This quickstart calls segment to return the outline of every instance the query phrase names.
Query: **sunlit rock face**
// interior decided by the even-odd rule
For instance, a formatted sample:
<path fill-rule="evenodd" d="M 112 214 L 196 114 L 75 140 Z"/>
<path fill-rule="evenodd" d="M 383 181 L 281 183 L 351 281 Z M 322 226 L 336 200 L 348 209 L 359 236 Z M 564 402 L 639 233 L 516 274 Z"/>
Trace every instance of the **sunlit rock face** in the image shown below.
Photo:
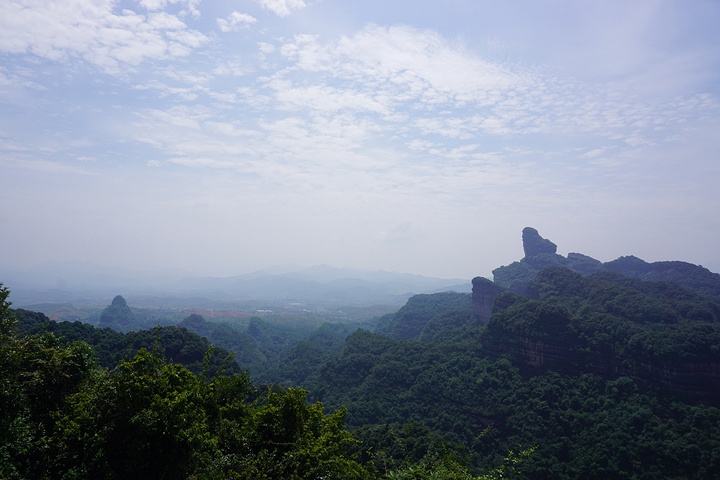
<path fill-rule="evenodd" d="M 531 227 L 525 227 L 522 232 L 523 247 L 526 258 L 535 256 L 543 253 L 554 254 L 557 252 L 557 245 L 548 239 L 541 237 L 536 229 Z"/>

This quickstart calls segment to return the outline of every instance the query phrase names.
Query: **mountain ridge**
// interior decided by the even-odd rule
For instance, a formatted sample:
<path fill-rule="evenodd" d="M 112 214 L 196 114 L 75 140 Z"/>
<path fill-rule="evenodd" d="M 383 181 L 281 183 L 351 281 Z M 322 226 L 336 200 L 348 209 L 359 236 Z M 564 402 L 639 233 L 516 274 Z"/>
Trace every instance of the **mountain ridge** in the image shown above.
<path fill-rule="evenodd" d="M 526 294 L 528 286 L 539 272 L 545 268 L 555 266 L 561 266 L 585 275 L 602 271 L 613 271 L 634 278 L 651 281 L 666 281 L 680 285 L 698 293 L 720 300 L 720 274 L 712 272 L 703 266 L 681 261 L 660 261 L 649 263 L 633 255 L 623 256 L 608 262 L 602 262 L 584 254 L 572 252 L 565 257 L 556 253 L 557 247 L 553 242 L 540 236 L 534 227 L 524 227 L 522 237 L 525 256 L 520 260 L 493 270 L 493 281 L 499 286 L 520 295 Z"/>
<path fill-rule="evenodd" d="M 134 273 L 126 269 L 100 269 L 94 272 L 89 264 L 70 262 L 63 268 L 62 264 L 54 264 L 45 269 L 39 267 L 25 272 L 12 272 L 3 280 L 13 287 L 13 300 L 16 306 L 28 306 L 45 303 L 101 304 L 119 292 L 127 296 L 160 298 L 165 306 L 176 305 L 178 296 L 202 299 L 204 303 L 257 300 L 279 302 L 297 301 L 325 305 L 367 305 L 384 304 L 401 306 L 412 294 L 431 293 L 450 290 L 470 292 L 470 285 L 467 279 L 445 279 L 413 274 L 382 271 L 368 271 L 319 265 L 308 267 L 284 266 L 270 267 L 244 274 L 220 277 L 204 276 L 186 276 Z"/>

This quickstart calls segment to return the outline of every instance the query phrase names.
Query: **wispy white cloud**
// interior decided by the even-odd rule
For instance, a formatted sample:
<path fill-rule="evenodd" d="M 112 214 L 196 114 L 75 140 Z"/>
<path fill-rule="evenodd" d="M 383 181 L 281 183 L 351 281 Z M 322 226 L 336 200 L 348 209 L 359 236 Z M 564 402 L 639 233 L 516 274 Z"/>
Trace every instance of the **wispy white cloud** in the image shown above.
<path fill-rule="evenodd" d="M 217 21 L 219 27 L 222 32 L 228 32 L 242 28 L 246 28 L 257 22 L 257 19 L 250 15 L 234 11 L 227 18 L 223 19 L 218 18 Z"/>
<path fill-rule="evenodd" d="M 616 217 L 648 219 L 655 201 L 674 216 L 680 208 L 705 209 L 716 203 L 718 131 L 717 33 L 701 41 L 687 34 L 688 17 L 697 20 L 696 7 L 672 2 L 641 2 L 636 6 L 610 0 L 609 15 L 597 3 L 585 8 L 547 1 L 519 8 L 490 2 L 458 2 L 453 9 L 436 2 L 400 3 L 415 10 L 408 22 L 431 9 L 443 22 L 428 16 L 421 26 L 397 25 L 378 4 L 357 3 L 353 15 L 339 16 L 328 2 L 311 2 L 258 0 L 243 13 L 221 3 L 202 9 L 198 0 L 48 1 L 12 0 L 0 3 L 0 161 L 13 172 L 0 177 L 1 192 L 26 178 L 41 179 L 60 196 L 68 189 L 51 181 L 62 170 L 76 179 L 94 173 L 103 178 L 103 188 L 84 183 L 113 206 L 109 191 L 121 196 L 131 185 L 154 213 L 169 220 L 164 235 L 186 224 L 186 209 L 193 209 L 202 225 L 245 225 L 243 232 L 226 226 L 224 252 L 231 255 L 240 250 L 233 240 L 242 237 L 243 249 L 267 251 L 268 260 L 287 253 L 280 241 L 274 250 L 267 238 L 292 238 L 317 257 L 342 248 L 385 256 L 406 265 L 442 250 L 463 266 L 491 224 L 494 234 L 513 228 L 512 240 L 528 220 L 578 225 L 577 231 L 595 232 L 600 224 L 638 228 L 639 223 L 614 221 Z M 674 5 L 681 17 L 661 13 L 667 5 Z M 671 207 L 664 194 L 684 198 Z"/>
<path fill-rule="evenodd" d="M 166 2 L 153 2 L 147 5 L 152 11 L 146 14 L 135 12 L 127 9 L 117 12 L 115 2 L 111 0 L 100 0 L 90 3 L 78 0 L 45 1 L 40 4 L 36 2 L 29 3 L 23 0 L 12 0 L 0 3 L 0 52 L 18 54 L 28 53 L 49 60 L 60 61 L 70 57 L 79 57 L 110 73 L 120 73 L 123 68 L 136 66 L 145 61 L 184 56 L 209 41 L 208 37 L 196 30 L 188 29 L 186 24 L 177 16 L 158 11 Z"/>
<path fill-rule="evenodd" d="M 295 63 L 294 68 L 311 72 L 326 72 L 342 79 L 365 82 L 369 88 L 375 87 L 390 91 L 400 100 L 414 98 L 431 104 L 445 102 L 461 105 L 469 104 L 480 105 L 490 102 L 499 91 L 510 89 L 522 81 L 523 73 L 514 72 L 499 64 L 488 62 L 464 48 L 461 44 L 454 44 L 435 32 L 402 26 L 386 27 L 370 25 L 354 35 L 341 37 L 337 42 L 320 43 L 316 37 L 305 35 L 298 36 L 283 45 L 280 52 Z"/>
<path fill-rule="evenodd" d="M 182 5 L 184 8 L 180 11 L 180 15 L 184 16 L 188 14 L 198 18 L 201 14 L 198 7 L 202 0 L 138 0 L 138 3 L 144 8 L 150 11 L 153 11 L 165 9 L 169 5 Z"/>
<path fill-rule="evenodd" d="M 293 10 L 303 9 L 308 5 L 302 0 L 257 0 L 260 5 L 264 8 L 271 11 L 279 16 L 287 16 L 291 14 Z"/>
<path fill-rule="evenodd" d="M 177 165 L 229 169 L 293 189 L 312 178 L 333 177 L 318 185 L 345 184 L 371 191 L 386 188 L 416 192 L 421 197 L 451 190 L 458 201 L 468 204 L 482 186 L 485 192 L 507 187 L 522 188 L 537 182 L 545 161 L 552 160 L 558 168 L 582 168 L 590 172 L 626 172 L 632 162 L 627 153 L 643 145 L 661 141 L 662 129 L 675 128 L 689 116 L 719 108 L 715 97 L 681 98 L 668 103 L 647 103 L 606 88 L 553 77 L 537 69 L 524 69 L 486 60 L 481 55 L 434 32 L 404 27 L 387 28 L 370 25 L 353 35 L 325 41 L 316 36 L 301 35 L 275 44 L 260 43 L 260 51 L 286 60 L 263 67 L 267 76 L 232 93 L 214 91 L 209 77 L 173 75 L 188 91 L 156 84 L 157 90 L 186 99 L 200 100 L 205 95 L 256 112 L 256 117 L 233 118 L 233 111 L 206 109 L 192 110 L 175 108 L 148 112 L 136 126 L 137 139 L 155 146 Z M 577 154 L 571 147 L 575 142 L 589 142 L 593 147 Z M 340 165 L 344 176 L 353 181 L 337 179 Z M 413 178 L 411 188 L 401 178 Z M 534 189 L 550 193 L 553 187 Z M 591 173 L 580 183 L 592 181 Z M 557 151 L 558 141 L 566 145 Z M 521 151 L 529 143 L 533 148 Z"/>

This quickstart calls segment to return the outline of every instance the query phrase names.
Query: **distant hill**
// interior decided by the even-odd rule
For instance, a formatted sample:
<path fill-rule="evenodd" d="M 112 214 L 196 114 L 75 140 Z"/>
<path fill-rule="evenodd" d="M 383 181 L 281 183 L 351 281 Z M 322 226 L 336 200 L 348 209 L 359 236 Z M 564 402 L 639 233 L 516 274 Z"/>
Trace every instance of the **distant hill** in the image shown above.
<path fill-rule="evenodd" d="M 294 271 L 279 273 L 261 271 L 230 277 L 203 277 L 183 279 L 175 285 L 177 289 L 192 295 L 221 299 L 233 298 L 237 300 L 257 299 L 291 301 L 329 305 L 362 305 L 385 304 L 402 306 L 412 294 L 431 293 L 442 291 L 451 291 L 470 292 L 469 280 L 459 279 L 441 279 L 417 275 L 379 271 L 364 271 L 320 265 Z"/>
<path fill-rule="evenodd" d="M 86 306 L 104 307 L 107 298 L 121 291 L 127 297 L 132 297 L 134 306 L 150 308 L 176 308 L 187 307 L 189 298 L 193 306 L 207 308 L 237 308 L 249 302 L 283 303 L 298 302 L 318 307 L 388 305 L 401 306 L 414 294 L 448 291 L 470 292 L 469 279 L 443 279 L 410 274 L 379 271 L 367 271 L 319 265 L 307 268 L 293 267 L 277 267 L 229 277 L 194 277 L 176 272 L 163 273 L 134 272 L 124 269 L 96 268 L 89 264 L 74 262 L 49 264 L 26 271 L 7 271 L 2 281 L 11 287 L 14 305 L 25 308 L 46 303 L 61 303 Z"/>
<path fill-rule="evenodd" d="M 474 323 L 472 316 L 472 302 L 471 295 L 466 293 L 445 292 L 436 294 L 416 295 L 411 297 L 405 305 L 394 314 L 388 314 L 380 318 L 374 332 L 399 340 L 409 340 L 418 339 L 424 341 L 432 340 L 437 333 L 452 328 L 459 328 L 469 323 Z"/>

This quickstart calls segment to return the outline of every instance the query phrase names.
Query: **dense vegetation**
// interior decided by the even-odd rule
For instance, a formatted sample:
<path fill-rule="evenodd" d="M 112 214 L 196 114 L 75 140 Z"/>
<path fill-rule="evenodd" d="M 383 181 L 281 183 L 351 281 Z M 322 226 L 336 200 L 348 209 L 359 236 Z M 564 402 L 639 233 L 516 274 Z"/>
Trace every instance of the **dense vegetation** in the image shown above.
<path fill-rule="evenodd" d="M 196 375 L 203 373 L 203 368 L 211 375 L 221 371 L 229 374 L 240 373 L 241 369 L 228 351 L 221 347 L 214 346 L 212 350 L 213 355 L 209 358 L 204 358 L 211 346 L 207 339 L 196 334 L 183 327 L 170 326 L 153 328 L 136 332 L 121 333 L 108 327 L 100 328 L 77 321 L 73 322 L 57 322 L 49 320 L 44 314 L 20 309 L 14 311 L 18 324 L 19 334 L 28 335 L 51 333 L 65 343 L 81 341 L 86 343 L 91 347 L 95 361 L 103 368 L 112 368 L 118 365 L 121 360 L 126 360 L 142 349 L 153 351 L 165 357 L 168 361 L 180 363 Z"/>
<path fill-rule="evenodd" d="M 717 360 L 720 353 L 720 303 L 674 284 L 666 282 L 649 282 L 610 272 L 601 272 L 586 277 L 564 268 L 552 267 L 542 271 L 529 286 L 530 297 L 520 297 L 507 292 L 497 302 L 505 307 L 489 322 L 489 333 L 499 333 L 497 341 L 501 342 L 511 336 L 522 334 L 538 339 L 545 337 L 557 342 L 563 342 L 577 352 L 598 353 L 603 350 L 628 362 L 632 360 L 641 363 L 679 362 L 689 360 Z"/>
<path fill-rule="evenodd" d="M 526 250 L 532 254 L 501 271 L 508 290 L 496 296 L 491 319 L 474 315 L 471 295 L 451 292 L 414 296 L 398 311 L 362 325 L 278 317 L 250 318 L 244 323 L 208 320 L 194 313 L 175 325 L 128 332 L 128 328 L 153 316 L 132 309 L 118 296 L 96 321 L 127 333 L 75 322 L 51 322 L 42 314 L 16 310 L 19 330 L 11 330 L 5 289 L 1 289 L 3 326 L 0 362 L 3 384 L 0 411 L 0 478 L 436 478 L 459 479 L 518 476 L 514 467 L 521 461 L 526 478 L 720 478 L 720 308 L 717 275 L 680 261 L 649 264 L 630 256 L 604 264 L 580 254 L 558 256 L 552 243 L 535 234 Z M 176 462 L 159 461 L 180 454 Z"/>
<path fill-rule="evenodd" d="M 410 298 L 406 304 L 397 313 L 385 315 L 379 319 L 375 332 L 400 340 L 419 339 L 426 341 L 432 340 L 436 334 L 448 329 L 459 327 L 472 320 L 472 303 L 470 294 L 450 292 L 428 295 L 416 295 Z"/>
<path fill-rule="evenodd" d="M 308 479 L 441 478 L 470 480 L 474 478 L 451 455 L 424 455 L 420 461 L 390 469 L 379 469 L 371 462 L 366 468 L 350 456 L 350 447 L 357 442 L 345 428 L 343 408 L 326 415 L 320 403 L 308 404 L 304 389 L 257 389 L 246 375 L 197 375 L 144 349 L 109 370 L 97 365 L 91 348 L 85 342 L 73 341 L 65 344 L 50 332 L 26 335 L 19 334 L 7 301 L 8 290 L 0 285 L 0 478 L 10 479 L 191 479 Z M 503 478 L 513 472 L 518 456 L 514 456 L 482 478 Z"/>
<path fill-rule="evenodd" d="M 604 271 L 586 277 L 560 266 L 543 270 L 526 288 L 530 297 L 506 292 L 495 299 L 496 312 L 487 326 L 478 325 L 467 302 L 448 303 L 452 295 L 425 296 L 412 300 L 395 315 L 381 319 L 380 328 L 396 338 L 360 330 L 349 337 L 341 354 L 321 366 L 305 384 L 313 398 L 331 406 L 346 405 L 348 423 L 369 448 L 385 441 L 377 436 L 380 425 L 395 425 L 385 436 L 401 436 L 408 423 L 419 425 L 478 468 L 487 466 L 508 450 L 523 445 L 540 445 L 525 467 L 530 478 L 717 478 L 720 474 L 720 391 L 716 372 L 720 366 L 720 305 L 714 300 L 668 282 L 648 282 Z M 448 317 L 454 319 L 430 337 L 425 332 Z M 382 451 L 392 461 L 408 452 Z M 406 443 L 416 445 L 416 437 Z"/>
<path fill-rule="evenodd" d="M 375 425 L 417 423 L 448 440 L 447 445 L 461 446 L 455 451 L 478 468 L 486 467 L 510 449 L 523 445 L 540 445 L 524 468 L 530 478 L 716 478 L 720 473 L 720 412 L 717 408 L 691 402 L 669 390 L 650 385 L 631 375 L 619 374 L 610 378 L 590 373 L 560 371 L 554 368 L 531 368 L 512 356 L 490 356 L 479 340 L 490 334 L 484 329 L 469 325 L 451 332 L 434 342 L 400 341 L 364 331 L 357 332 L 348 339 L 342 355 L 322 367 L 314 383 L 306 384 L 314 396 L 330 406 L 347 405 L 349 426 L 358 428 L 355 434 L 369 446 L 379 442 Z M 538 332 L 525 322 L 516 325 L 538 336 L 547 335 L 571 320 L 561 306 L 527 299 L 523 318 L 552 319 L 558 322 Z M 385 450 L 386 455 L 401 458 L 406 453 Z"/>

